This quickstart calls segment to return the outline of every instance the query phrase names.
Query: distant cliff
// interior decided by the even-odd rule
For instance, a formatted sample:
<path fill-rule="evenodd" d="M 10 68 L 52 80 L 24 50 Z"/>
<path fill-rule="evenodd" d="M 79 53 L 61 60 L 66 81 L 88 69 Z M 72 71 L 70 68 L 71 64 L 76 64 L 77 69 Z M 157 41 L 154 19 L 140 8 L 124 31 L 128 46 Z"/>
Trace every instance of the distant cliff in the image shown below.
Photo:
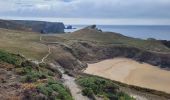
<path fill-rule="evenodd" d="M 20 20 L 0 20 L 0 28 L 10 29 L 14 30 L 29 31 L 44 33 L 63 33 L 64 31 L 65 26 L 64 25 L 62 22 L 50 22 L 40 21 L 36 21 Z"/>

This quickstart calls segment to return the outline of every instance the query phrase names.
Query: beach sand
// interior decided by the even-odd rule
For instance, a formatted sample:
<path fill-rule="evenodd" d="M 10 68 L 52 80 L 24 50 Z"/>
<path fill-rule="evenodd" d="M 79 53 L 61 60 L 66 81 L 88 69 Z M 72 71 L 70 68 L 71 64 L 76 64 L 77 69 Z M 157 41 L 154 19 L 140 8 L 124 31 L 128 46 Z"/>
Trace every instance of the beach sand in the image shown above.
<path fill-rule="evenodd" d="M 132 85 L 138 86 L 146 88 L 153 89 L 170 93 L 170 71 L 168 71 L 161 69 L 156 66 L 153 66 L 149 64 L 144 63 L 140 63 L 136 61 L 130 59 L 124 58 L 115 58 L 113 59 L 106 60 L 96 63 L 92 64 L 88 64 L 88 68 L 83 72 L 85 73 L 100 76 L 106 78 L 117 81 Z"/>

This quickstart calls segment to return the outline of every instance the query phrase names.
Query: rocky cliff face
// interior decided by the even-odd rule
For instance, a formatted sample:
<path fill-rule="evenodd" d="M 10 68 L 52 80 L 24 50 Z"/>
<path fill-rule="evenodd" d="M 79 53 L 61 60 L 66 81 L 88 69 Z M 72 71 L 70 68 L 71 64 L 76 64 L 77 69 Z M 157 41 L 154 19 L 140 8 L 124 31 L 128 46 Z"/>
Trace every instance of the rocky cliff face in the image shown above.
<path fill-rule="evenodd" d="M 27 27 L 20 25 L 22 24 L 18 24 L 14 22 L 6 20 L 0 20 L 0 28 L 8 29 L 15 30 L 19 30 L 30 31 L 29 28 L 25 28 Z"/>
<path fill-rule="evenodd" d="M 50 50 L 52 50 L 52 54 L 51 57 L 53 60 L 64 68 L 70 70 L 75 71 L 83 69 L 88 66 L 86 64 L 86 63 L 97 62 L 102 60 L 115 58 L 118 57 L 123 57 L 132 59 L 138 61 L 142 63 L 143 62 L 153 65 L 158 66 L 161 68 L 165 68 L 170 69 L 170 54 L 168 53 L 161 53 L 148 51 L 134 47 L 122 45 L 118 45 L 110 44 L 106 45 L 98 44 L 87 41 L 75 41 L 75 42 L 69 45 L 63 45 L 57 44 L 53 45 L 54 47 Z"/>
<path fill-rule="evenodd" d="M 0 20 L 0 28 L 10 29 L 17 30 L 26 31 L 30 31 L 44 33 L 62 33 L 64 32 L 64 28 L 65 28 L 64 24 L 60 22 L 50 22 L 38 21 L 34 21 L 18 20 Z"/>
<path fill-rule="evenodd" d="M 134 59 L 134 60 L 151 64 L 151 65 L 160 66 L 162 68 L 170 68 L 170 54 L 165 54 L 161 53 L 151 52 L 140 49 L 133 47 L 122 46 L 108 45 L 97 45 L 89 43 L 76 43 L 72 45 L 73 49 L 73 51 L 75 51 L 74 55 L 79 59 L 82 61 L 97 61 L 105 59 L 108 59 L 116 57 L 122 57 Z"/>
<path fill-rule="evenodd" d="M 64 29 L 65 27 L 63 23 L 49 23 L 49 22 L 44 22 L 44 25 L 42 25 L 43 29 L 41 31 L 43 31 L 43 33 L 64 33 Z M 40 30 L 39 31 L 40 31 Z"/>

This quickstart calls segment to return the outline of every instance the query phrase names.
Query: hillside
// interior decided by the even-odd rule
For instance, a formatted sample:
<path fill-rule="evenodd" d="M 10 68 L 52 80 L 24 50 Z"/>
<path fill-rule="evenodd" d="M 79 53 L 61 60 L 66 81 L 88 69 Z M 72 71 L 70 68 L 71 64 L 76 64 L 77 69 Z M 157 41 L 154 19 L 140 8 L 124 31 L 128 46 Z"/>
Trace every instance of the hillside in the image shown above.
<path fill-rule="evenodd" d="M 163 44 L 159 41 L 153 40 L 145 40 L 134 38 L 124 36 L 118 33 L 110 32 L 102 32 L 95 29 L 89 28 L 86 28 L 79 30 L 70 34 L 62 34 L 63 38 L 68 39 L 76 40 L 87 41 L 96 43 L 101 44 L 112 44 L 125 45 L 134 47 L 142 49 L 149 50 L 157 52 L 170 52 L 170 50 L 167 46 Z"/>
<path fill-rule="evenodd" d="M 19 55 L 12 54 L 1 50 L 0 53 L 0 86 L 1 84 L 0 91 L 0 96 L 1 100 L 37 100 L 35 99 L 42 100 L 57 100 L 55 99 L 73 100 L 73 99 L 69 91 L 60 81 L 61 76 L 60 72 L 56 69 L 53 68 L 49 65 L 45 63 L 38 64 L 32 63 L 34 62 L 29 61 L 23 57 L 22 57 Z"/>
<path fill-rule="evenodd" d="M 95 29 L 89 28 L 85 28 L 75 32 L 67 34 L 56 35 L 54 36 L 45 36 L 44 35 L 43 40 L 47 40 L 55 44 L 55 42 L 59 43 L 63 43 L 67 44 L 66 48 L 70 46 L 70 52 L 72 52 L 74 56 L 82 61 L 92 61 L 90 62 L 117 57 L 124 57 L 133 59 L 141 62 L 145 62 L 150 64 L 159 66 L 164 67 L 168 67 L 169 69 L 170 63 L 170 48 L 162 43 L 162 42 L 154 40 L 143 40 L 124 36 L 120 34 L 111 32 L 102 32 Z"/>
<path fill-rule="evenodd" d="M 29 31 L 43 33 L 64 33 L 64 29 L 65 27 L 63 23 L 59 22 L 51 22 L 39 21 L 35 21 L 19 20 L 0 20 L 0 28 L 10 29 L 15 30 L 25 31 Z"/>
<path fill-rule="evenodd" d="M 122 57 L 137 61 L 137 62 L 142 63 L 144 62 L 161 68 L 170 68 L 170 48 L 166 45 L 160 41 L 154 40 L 143 40 L 124 36 L 120 34 L 111 32 L 102 32 L 94 28 L 88 27 L 72 33 L 62 34 L 39 34 L 41 33 L 4 29 L 0 28 L 0 48 L 2 52 L 0 52 L 0 68 L 2 80 L 0 84 L 3 84 L 3 87 L 0 87 L 0 94 L 4 93 L 0 97 L 4 97 L 8 94 L 13 94 L 12 96 L 22 99 L 21 98 L 27 97 L 31 100 L 37 98 L 40 100 L 49 100 L 49 98 L 52 98 L 64 100 L 81 100 L 78 98 L 83 98 L 84 100 L 95 99 L 108 99 L 113 100 L 113 98 L 116 100 L 123 100 L 120 98 L 127 98 L 125 100 L 134 100 L 133 96 L 143 97 L 149 100 L 165 100 L 170 97 L 167 93 L 129 85 L 112 80 L 105 79 L 82 73 L 82 72 L 89 64 L 100 61 L 113 58 Z M 7 73 L 16 78 L 12 79 L 7 77 Z M 5 91 L 5 87 L 9 88 Z M 34 92 L 34 96 L 30 94 Z M 5 79 L 7 81 L 3 83 Z M 97 87 L 98 91 L 95 91 Z"/>
<path fill-rule="evenodd" d="M 40 39 L 40 34 L 38 33 L 28 32 L 22 31 L 10 30 L 4 29 L 0 29 L 0 48 L 9 52 L 17 54 L 22 54 L 22 55 L 27 57 L 27 58 L 39 60 L 48 52 L 48 47 L 47 49 L 46 45 L 40 43 L 39 37 Z"/>
<path fill-rule="evenodd" d="M 8 30 L 4 29 L 0 29 L 0 33 L 1 37 L 0 41 L 0 47 L 3 49 L 13 53 L 18 53 L 23 55 L 31 59 L 41 61 L 42 58 L 49 52 L 48 49 L 51 48 L 51 53 L 47 58 L 48 61 L 55 61 L 53 60 L 60 62 L 65 67 L 69 69 L 75 69 L 73 68 L 80 69 L 82 68 L 86 65 L 79 61 L 87 62 L 85 61 L 92 61 L 90 62 L 117 57 L 124 57 L 133 59 L 137 61 L 144 62 L 162 67 L 166 67 L 169 68 L 170 64 L 170 59 L 169 61 L 170 55 L 170 48 L 166 45 L 159 41 L 153 40 L 144 40 L 128 37 L 122 35 L 117 33 L 107 32 L 102 32 L 95 29 L 89 28 L 85 28 L 72 33 L 67 34 L 49 35 L 42 35 L 38 33 L 19 31 Z"/>
<path fill-rule="evenodd" d="M 100 78 L 95 78 L 95 77 L 89 80 L 91 82 L 88 88 L 85 88 L 87 83 L 82 82 L 84 81 L 88 81 L 88 79 L 83 79 L 83 77 L 77 79 L 79 86 L 76 83 L 74 78 L 65 74 L 57 67 L 55 66 L 59 66 L 61 65 L 56 65 L 54 66 L 50 64 L 46 63 L 39 63 L 37 64 L 32 61 L 28 60 L 22 56 L 6 52 L 7 51 L 0 50 L 0 86 L 1 84 L 0 91 L 0 98 L 3 100 L 75 100 L 73 99 L 78 100 L 82 99 L 85 100 L 89 100 L 93 99 L 96 100 L 97 97 L 93 96 L 103 92 L 102 96 L 103 94 L 104 98 L 120 100 L 120 98 L 124 98 L 130 100 L 134 100 L 134 98 L 125 93 L 120 91 L 118 86 L 112 82 L 112 81 Z M 95 86 L 99 88 L 100 92 L 98 91 L 93 93 L 88 90 L 93 84 L 97 84 Z M 79 87 L 82 86 L 83 90 L 82 89 L 83 95 L 81 94 L 81 90 L 77 87 Z M 107 87 L 113 89 L 110 91 L 106 91 Z M 113 91 L 115 93 L 111 95 L 110 95 Z M 98 82 L 98 84 L 95 83 Z M 102 83 L 104 82 L 105 84 Z M 92 90 L 95 91 L 97 90 Z"/>

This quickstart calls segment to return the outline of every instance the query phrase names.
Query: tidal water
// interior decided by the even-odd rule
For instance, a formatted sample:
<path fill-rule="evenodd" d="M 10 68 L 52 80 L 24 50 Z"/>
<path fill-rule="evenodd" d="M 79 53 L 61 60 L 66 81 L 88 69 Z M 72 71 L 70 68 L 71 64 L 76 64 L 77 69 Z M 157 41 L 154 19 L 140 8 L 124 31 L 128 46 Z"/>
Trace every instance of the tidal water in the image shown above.
<path fill-rule="evenodd" d="M 144 39 L 152 38 L 160 40 L 170 40 L 170 25 L 97 25 L 97 28 L 101 29 L 103 31 L 114 32 L 122 34 L 126 36 L 137 38 Z M 80 29 L 85 27 L 89 25 L 73 25 L 73 28 L 77 28 L 75 29 L 70 29 L 64 30 L 67 32 L 73 32 Z"/>

